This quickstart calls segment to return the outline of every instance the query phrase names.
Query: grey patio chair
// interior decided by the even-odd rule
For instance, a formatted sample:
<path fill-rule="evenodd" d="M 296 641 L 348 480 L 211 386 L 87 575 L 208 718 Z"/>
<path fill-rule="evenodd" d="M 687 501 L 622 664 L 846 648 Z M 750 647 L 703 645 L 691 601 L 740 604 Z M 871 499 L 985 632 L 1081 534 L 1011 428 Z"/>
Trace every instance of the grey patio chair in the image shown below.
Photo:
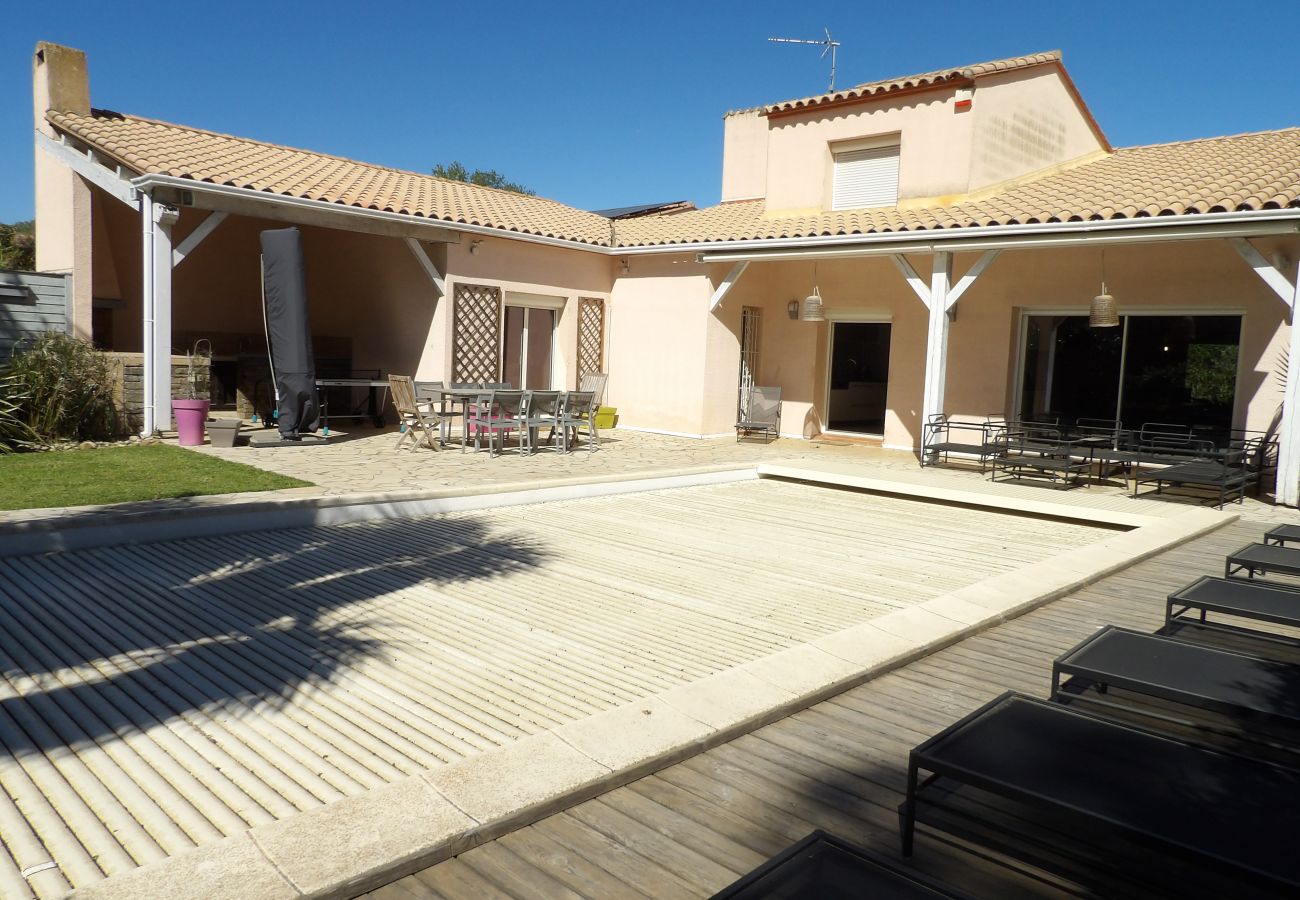
<path fill-rule="evenodd" d="M 598 409 L 603 403 L 608 374 L 603 372 L 583 374 L 578 391 L 594 393 L 594 407 Z"/>
<path fill-rule="evenodd" d="M 494 456 L 504 453 L 506 439 L 513 430 L 518 436 L 518 450 L 522 455 L 527 448 L 527 421 L 529 392 L 518 390 L 496 390 L 491 392 L 488 404 L 487 433 L 490 454 Z"/>
<path fill-rule="evenodd" d="M 735 427 L 737 432 L 737 443 L 744 436 L 757 432 L 767 437 L 769 442 L 779 437 L 780 431 L 781 403 L 782 389 L 778 387 L 765 387 L 755 386 L 750 389 L 747 408 L 743 410 Z"/>
<path fill-rule="evenodd" d="M 563 431 L 560 420 L 563 395 L 561 391 L 531 391 L 529 396 L 523 430 L 520 438 L 527 437 L 529 454 L 535 453 L 538 448 L 538 435 L 541 428 L 549 429 L 547 441 L 554 448 L 556 434 Z"/>
<path fill-rule="evenodd" d="M 440 421 L 436 413 L 427 405 L 422 407 L 416 396 L 413 379 L 408 376 L 390 375 L 389 380 L 391 397 L 398 415 L 401 436 L 395 448 L 399 450 L 408 439 L 412 441 L 412 450 L 421 445 L 437 451 Z"/>
<path fill-rule="evenodd" d="M 576 391 L 567 393 L 564 400 L 561 417 L 561 427 L 564 453 L 570 452 L 580 436 L 583 428 L 587 429 L 589 451 L 594 453 L 599 447 L 599 432 L 596 422 L 596 411 L 595 394 L 591 392 Z"/>

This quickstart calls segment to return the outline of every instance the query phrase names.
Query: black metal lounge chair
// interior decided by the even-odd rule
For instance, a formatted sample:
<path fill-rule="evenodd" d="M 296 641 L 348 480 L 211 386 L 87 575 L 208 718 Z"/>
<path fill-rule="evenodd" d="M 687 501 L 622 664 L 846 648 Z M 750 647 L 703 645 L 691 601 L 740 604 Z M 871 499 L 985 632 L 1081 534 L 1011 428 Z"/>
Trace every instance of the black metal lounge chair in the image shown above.
<path fill-rule="evenodd" d="M 1285 524 L 1276 526 L 1265 533 L 1264 538 L 1264 544 L 1284 545 L 1291 542 L 1300 542 L 1300 525 Z"/>
<path fill-rule="evenodd" d="M 1054 660 L 1051 699 L 1067 704 L 1086 696 L 1088 709 L 1100 708 L 1139 717 L 1156 731 L 1170 726 L 1185 727 L 1231 738 L 1234 746 L 1255 745 L 1284 749 L 1290 765 L 1298 761 L 1290 755 L 1300 752 L 1300 666 L 1109 625 Z M 1168 703 L 1158 705 L 1134 703 L 1134 699 L 1116 699 L 1111 688 Z"/>
<path fill-rule="evenodd" d="M 780 387 L 763 387 L 755 386 L 750 389 L 748 401 L 735 426 L 738 443 L 742 436 L 760 432 L 769 442 L 780 436 L 781 401 L 782 390 Z"/>
<path fill-rule="evenodd" d="M 1175 633 L 1181 624 L 1191 624 L 1197 627 L 1237 633 L 1245 631 L 1256 641 L 1296 645 L 1295 639 L 1208 621 L 1210 613 L 1242 619 L 1300 628 L 1300 590 L 1274 582 L 1251 581 L 1243 579 L 1203 576 L 1167 597 L 1164 632 Z M 1187 617 L 1192 613 L 1197 614 L 1191 620 Z"/>
<path fill-rule="evenodd" d="M 1236 896 L 1293 896 L 1300 887 L 1300 855 L 1295 852 L 1294 826 L 1300 804 L 1300 771 L 1183 742 L 1138 727 L 1091 716 L 1054 703 L 1008 692 L 916 747 L 910 754 L 906 798 L 899 811 L 904 856 L 911 856 L 917 821 L 1015 855 L 1038 867 L 1058 870 L 1084 885 L 1115 878 L 1182 896 L 1215 895 L 1230 883 Z M 991 833 L 978 812 L 962 814 L 963 795 L 980 797 L 1000 819 Z M 1023 837 L 1005 830 L 1017 825 L 1027 830 Z M 1175 870 L 1183 874 L 1175 884 L 1167 874 Z M 932 773 L 921 782 L 920 771 Z"/>
<path fill-rule="evenodd" d="M 818 900 L 858 900 L 862 898 L 878 898 L 882 900 L 937 900 L 941 898 L 964 898 L 968 896 L 884 856 L 856 846 L 823 831 L 817 830 L 714 895 L 712 900 L 766 900 L 770 898 L 814 898 Z"/>
<path fill-rule="evenodd" d="M 1245 546 L 1227 556 L 1225 560 L 1225 577 L 1230 577 L 1244 571 L 1248 579 L 1253 579 L 1257 573 L 1265 576 L 1270 572 L 1300 577 L 1300 548 L 1292 548 L 1273 544 L 1253 543 Z"/>
<path fill-rule="evenodd" d="M 981 473 L 985 472 L 988 460 L 995 450 L 992 438 L 1003 426 L 1000 419 L 991 415 L 982 421 L 953 418 L 945 414 L 940 413 L 932 415 L 923 425 L 923 444 L 919 460 L 922 467 L 946 464 L 952 454 L 974 458 L 978 461 Z"/>

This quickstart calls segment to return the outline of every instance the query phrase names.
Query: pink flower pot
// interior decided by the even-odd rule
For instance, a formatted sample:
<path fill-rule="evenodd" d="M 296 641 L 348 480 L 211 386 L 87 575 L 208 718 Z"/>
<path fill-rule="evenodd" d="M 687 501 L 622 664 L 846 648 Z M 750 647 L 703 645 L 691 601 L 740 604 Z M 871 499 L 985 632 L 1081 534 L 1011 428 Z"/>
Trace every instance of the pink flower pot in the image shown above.
<path fill-rule="evenodd" d="M 183 446 L 198 446 L 204 443 L 205 422 L 209 411 L 210 401 L 205 399 L 176 399 L 171 402 L 177 427 L 179 444 Z"/>

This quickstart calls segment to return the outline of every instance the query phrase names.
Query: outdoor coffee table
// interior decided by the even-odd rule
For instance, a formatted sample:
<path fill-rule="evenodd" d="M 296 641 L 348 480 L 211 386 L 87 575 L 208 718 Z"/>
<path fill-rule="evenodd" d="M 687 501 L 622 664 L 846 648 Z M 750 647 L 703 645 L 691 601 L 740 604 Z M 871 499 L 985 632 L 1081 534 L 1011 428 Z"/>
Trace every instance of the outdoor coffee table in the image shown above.
<path fill-rule="evenodd" d="M 851 844 L 819 829 L 713 896 L 713 900 L 796 898 L 817 898 L 821 900 L 857 900 L 862 897 L 883 900 L 906 900 L 914 898 L 963 898 L 967 896 L 885 857 Z"/>
<path fill-rule="evenodd" d="M 1225 562 L 1225 577 L 1231 577 L 1240 572 L 1245 571 L 1248 579 L 1254 579 L 1256 572 L 1266 576 L 1270 572 L 1300 577 L 1300 549 L 1271 544 L 1252 543 L 1245 546 L 1227 556 Z"/>
<path fill-rule="evenodd" d="M 1295 743 L 1300 734 L 1300 711 L 1293 699 L 1300 690 L 1300 666 L 1109 625 L 1054 660 L 1051 699 L 1068 704 L 1078 694 L 1063 690 L 1063 678 L 1079 679 L 1094 685 L 1103 696 L 1113 688 L 1223 716 L 1229 725 L 1222 727 L 1143 709 L 1135 710 L 1133 704 L 1089 697 L 1089 703 L 1108 708 L 1138 712 L 1153 719 L 1299 750 Z"/>
<path fill-rule="evenodd" d="M 1276 526 L 1264 534 L 1264 543 L 1272 545 L 1284 545 L 1289 542 L 1300 542 L 1300 525 L 1285 524 Z"/>
<path fill-rule="evenodd" d="M 1300 627 L 1300 590 L 1274 582 L 1251 581 L 1246 579 L 1203 576 L 1190 584 L 1169 595 L 1166 601 L 1165 629 L 1180 624 L 1190 612 L 1199 614 L 1196 626 L 1238 633 L 1245 629 L 1207 621 L 1207 614 L 1212 613 L 1273 624 Z M 1296 639 L 1250 630 L 1249 635 L 1253 640 L 1293 645 Z"/>
<path fill-rule="evenodd" d="M 1156 886 L 1173 896 L 1206 896 L 1210 881 L 1232 883 L 1240 896 L 1295 896 L 1300 886 L 1300 855 L 1295 854 L 1294 825 L 1300 804 L 1300 771 L 1191 744 L 1132 725 L 1088 715 L 1059 704 L 1007 692 L 919 745 L 910 753 L 906 798 L 899 811 L 904 856 L 911 856 L 917 818 L 934 828 L 1017 857 L 1029 857 L 1035 866 L 1066 870 L 1070 879 L 1091 883 L 1112 877 Z M 980 833 L 959 826 L 952 788 L 986 800 L 962 818 Z M 989 830 L 986 815 L 996 808 L 1000 824 Z M 1178 883 L 1168 881 L 1169 872 L 1184 872 Z M 1046 858 L 1039 843 L 1050 839 Z"/>

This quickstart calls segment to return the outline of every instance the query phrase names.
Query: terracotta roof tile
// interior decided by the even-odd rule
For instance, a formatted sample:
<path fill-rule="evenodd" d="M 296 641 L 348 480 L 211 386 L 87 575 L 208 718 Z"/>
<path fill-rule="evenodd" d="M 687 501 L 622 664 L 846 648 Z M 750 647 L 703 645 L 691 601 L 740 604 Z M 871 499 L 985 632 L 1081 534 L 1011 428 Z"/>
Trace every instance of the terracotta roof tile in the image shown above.
<path fill-rule="evenodd" d="M 698 210 L 630 219 L 618 222 L 556 202 L 150 120 L 105 113 L 83 116 L 50 112 L 53 124 L 140 173 L 155 173 L 409 215 L 450 223 L 468 224 L 607 247 L 613 223 L 619 248 L 642 246 L 691 246 L 728 241 L 920 231 L 1014 224 L 1065 222 L 1300 207 L 1300 128 L 1122 149 L 1090 162 L 1021 182 L 989 197 L 942 206 L 908 208 L 882 207 L 785 216 L 767 213 L 762 200 L 732 202 Z M 1009 60 L 982 66 L 1010 65 Z"/>
<path fill-rule="evenodd" d="M 1294 207 L 1300 207 L 1300 127 L 1283 130 L 1117 150 L 1103 158 L 1019 184 L 984 199 L 945 206 L 910 208 L 883 207 L 784 217 L 766 214 L 763 200 L 741 201 L 666 217 L 647 217 L 618 224 L 618 247 L 706 243 L 722 241 L 882 233 L 1014 224 L 1065 222 Z"/>
<path fill-rule="evenodd" d="M 475 225 L 599 246 L 609 246 L 610 224 L 606 218 L 550 200 L 387 168 L 322 154 L 141 118 L 97 111 L 89 117 L 53 111 L 47 116 L 56 127 L 97 148 L 140 174 L 160 174 L 426 218 L 451 223 Z"/>
<path fill-rule="evenodd" d="M 963 83 L 980 76 L 1023 68 L 1062 60 L 1059 49 L 1045 52 L 979 63 L 971 65 L 864 83 L 843 90 L 766 105 L 759 108 L 764 114 L 772 114 L 845 102 L 952 82 Z"/>

